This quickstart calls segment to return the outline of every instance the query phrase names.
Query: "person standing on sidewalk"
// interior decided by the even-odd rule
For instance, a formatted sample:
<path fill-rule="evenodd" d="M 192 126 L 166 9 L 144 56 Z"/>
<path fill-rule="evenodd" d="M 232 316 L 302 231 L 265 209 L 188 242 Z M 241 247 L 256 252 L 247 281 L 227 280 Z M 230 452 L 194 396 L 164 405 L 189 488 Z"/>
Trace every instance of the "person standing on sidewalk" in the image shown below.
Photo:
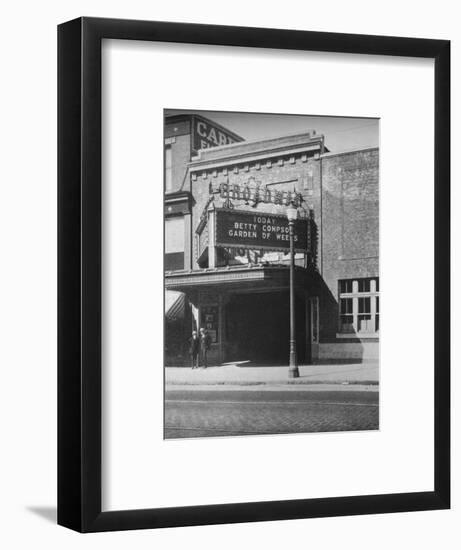
<path fill-rule="evenodd" d="M 191 359 L 191 363 L 192 369 L 199 368 L 200 341 L 199 337 L 196 331 L 193 331 L 190 339 L 189 340 L 189 352 Z"/>
<path fill-rule="evenodd" d="M 207 354 L 211 344 L 211 338 L 207 332 L 204 328 L 200 328 L 200 345 L 201 359 L 203 366 L 203 368 L 207 368 L 208 364 L 207 363 Z"/>

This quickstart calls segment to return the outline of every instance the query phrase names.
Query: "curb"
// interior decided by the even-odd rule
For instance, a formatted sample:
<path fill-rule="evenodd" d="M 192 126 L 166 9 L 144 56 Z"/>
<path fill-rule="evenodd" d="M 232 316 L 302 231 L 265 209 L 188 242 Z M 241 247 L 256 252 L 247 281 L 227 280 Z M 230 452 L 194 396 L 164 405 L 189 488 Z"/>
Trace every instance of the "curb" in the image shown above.
<path fill-rule="evenodd" d="M 344 388 L 348 386 L 356 387 L 357 386 L 372 386 L 378 388 L 380 382 L 371 380 L 355 381 L 334 381 L 328 380 L 304 381 L 297 381 L 291 380 L 285 381 L 281 380 L 263 381 L 200 381 L 166 381 L 166 386 L 186 386 L 190 387 L 199 386 L 239 386 L 243 387 L 270 386 L 317 386 L 321 385 L 336 386 L 340 386 Z"/>

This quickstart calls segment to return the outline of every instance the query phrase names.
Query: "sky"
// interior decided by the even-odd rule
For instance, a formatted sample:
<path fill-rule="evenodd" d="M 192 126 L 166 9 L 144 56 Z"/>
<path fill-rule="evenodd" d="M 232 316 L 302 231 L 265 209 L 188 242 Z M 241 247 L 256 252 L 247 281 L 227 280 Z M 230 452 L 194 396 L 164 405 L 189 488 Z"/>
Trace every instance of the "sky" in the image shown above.
<path fill-rule="evenodd" d="M 325 135 L 325 145 L 332 152 L 338 152 L 350 149 L 370 147 L 379 145 L 379 119 L 373 118 L 339 117 L 300 115 L 270 114 L 260 114 L 237 112 L 166 110 L 166 114 L 175 114 L 196 113 L 206 117 L 233 131 L 247 140 L 252 140 L 291 135 L 314 129 L 317 133 Z"/>

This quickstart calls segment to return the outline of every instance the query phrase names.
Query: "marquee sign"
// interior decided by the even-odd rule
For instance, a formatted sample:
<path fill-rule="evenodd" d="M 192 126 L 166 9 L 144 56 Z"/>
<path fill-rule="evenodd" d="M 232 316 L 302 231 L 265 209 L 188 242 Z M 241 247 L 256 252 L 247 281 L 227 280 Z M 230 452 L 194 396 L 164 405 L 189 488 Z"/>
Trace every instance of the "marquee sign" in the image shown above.
<path fill-rule="evenodd" d="M 196 151 L 203 149 L 235 143 L 237 140 L 234 136 L 220 127 L 211 124 L 207 121 L 196 117 L 193 118 L 193 149 Z"/>
<path fill-rule="evenodd" d="M 259 249 L 288 251 L 290 246 L 289 227 L 286 216 L 270 214 L 232 210 L 216 209 L 216 245 L 224 247 L 234 247 L 250 249 Z M 294 226 L 294 243 L 296 252 L 309 252 L 310 230 L 310 219 L 297 219 Z"/>

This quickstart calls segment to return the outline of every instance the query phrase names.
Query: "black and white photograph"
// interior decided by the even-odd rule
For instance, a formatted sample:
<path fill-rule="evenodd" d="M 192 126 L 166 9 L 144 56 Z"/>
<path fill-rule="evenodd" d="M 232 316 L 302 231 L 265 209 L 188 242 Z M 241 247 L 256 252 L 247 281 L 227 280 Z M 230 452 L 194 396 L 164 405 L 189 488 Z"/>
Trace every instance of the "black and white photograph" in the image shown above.
<path fill-rule="evenodd" d="M 164 109 L 164 439 L 170 439 L 326 432 L 379 431 L 380 331 L 379 200 L 379 118 Z"/>
<path fill-rule="evenodd" d="M 316 550 L 458 549 L 461 518 L 461 476 L 451 473 L 461 457 L 461 378 L 456 367 L 461 361 L 461 250 L 461 199 L 458 151 L 461 147 L 461 109 L 452 107 L 451 88 L 461 83 L 459 10 L 456 2 L 419 3 L 390 0 L 376 8 L 363 0 L 319 2 L 234 0 L 230 5 L 208 0 L 166 2 L 34 1 L 3 4 L 2 125 L 6 139 L 2 161 L 2 399 L 1 548 L 61 550 L 152 550 L 227 550 L 305 548 Z"/>

